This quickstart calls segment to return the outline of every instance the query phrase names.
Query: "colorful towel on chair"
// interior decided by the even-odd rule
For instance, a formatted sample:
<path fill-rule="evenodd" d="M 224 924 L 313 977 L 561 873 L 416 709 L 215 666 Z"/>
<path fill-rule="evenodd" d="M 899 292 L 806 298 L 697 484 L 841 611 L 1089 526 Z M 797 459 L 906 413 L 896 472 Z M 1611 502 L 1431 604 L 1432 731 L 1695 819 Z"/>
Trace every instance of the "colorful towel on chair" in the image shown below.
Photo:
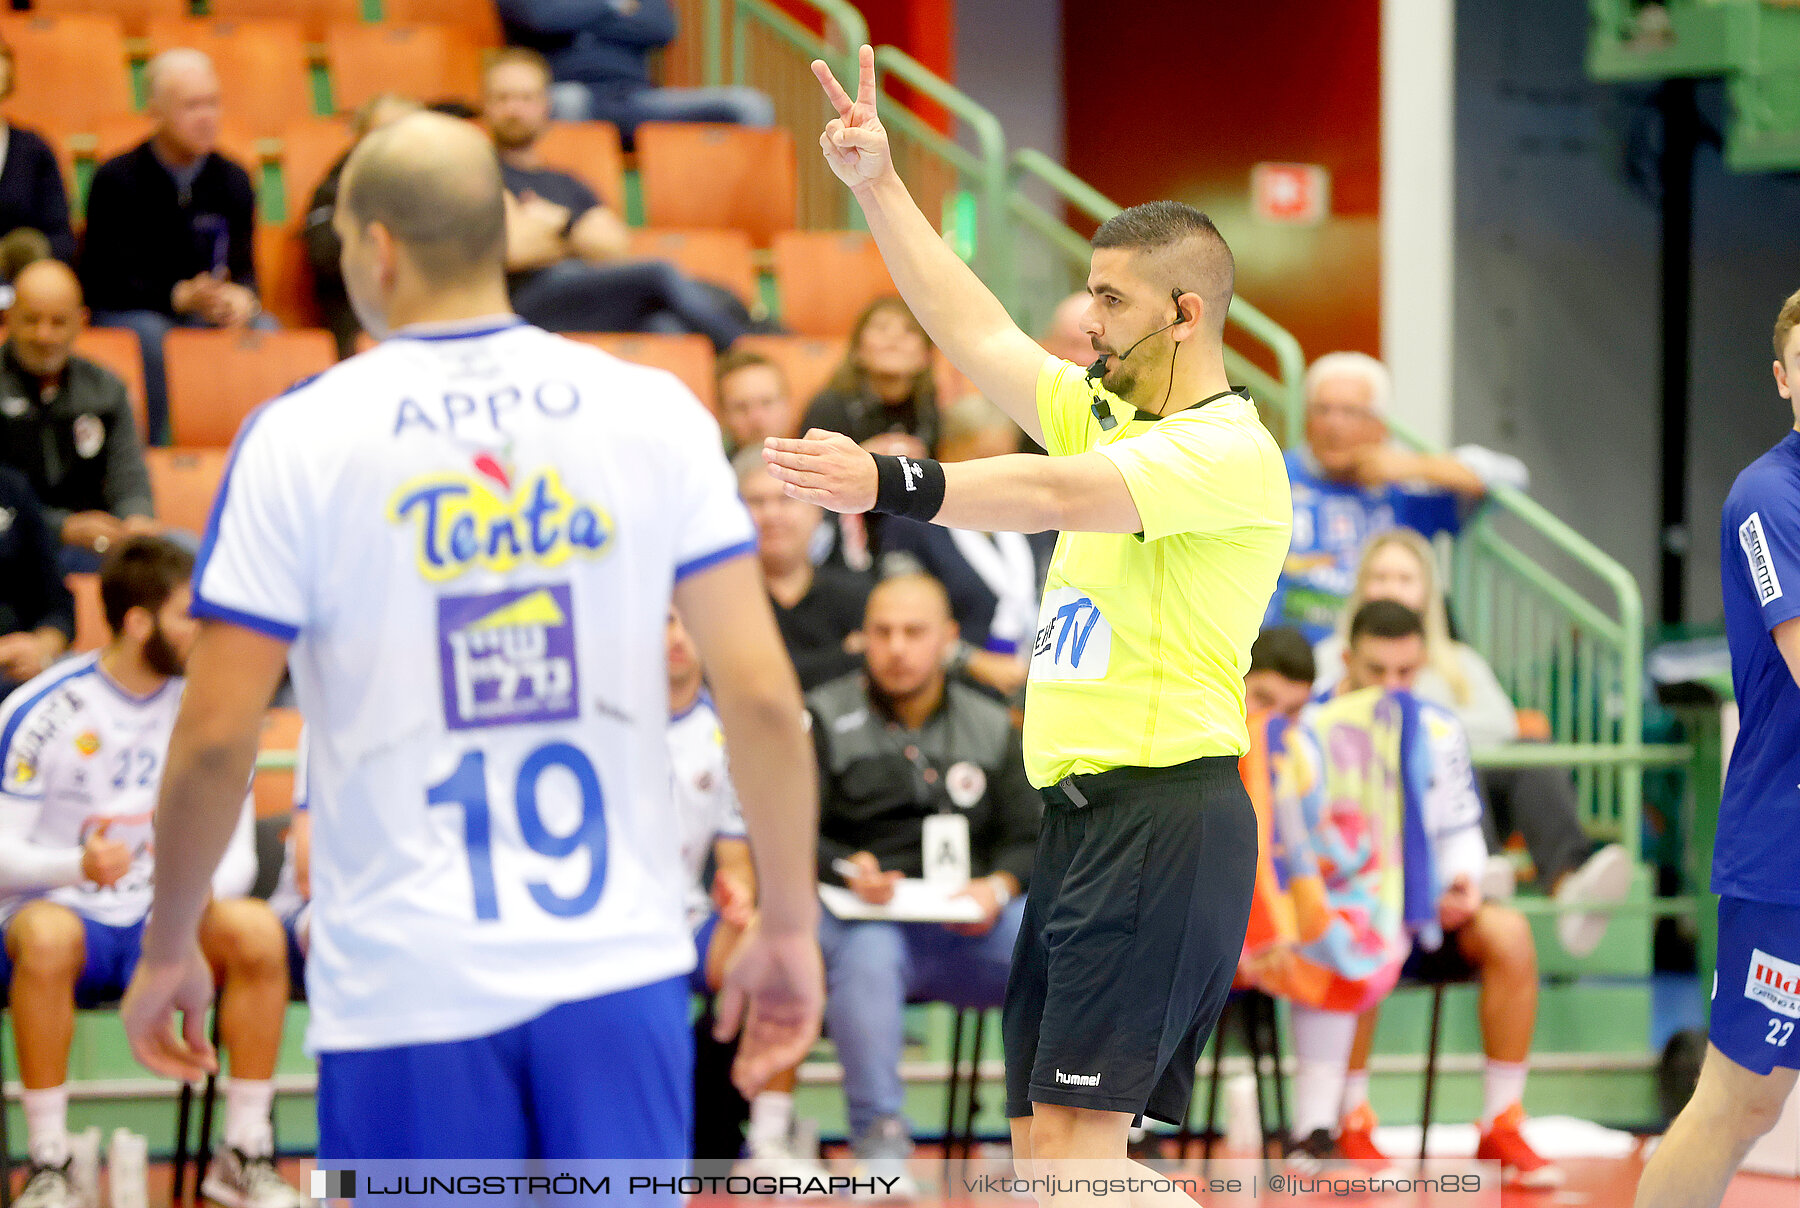
<path fill-rule="evenodd" d="M 1379 1000 L 1391 988 L 1415 937 L 1428 948 L 1438 944 L 1436 875 L 1421 811 L 1430 774 L 1416 704 L 1410 696 L 1367 690 L 1321 702 L 1297 727 L 1279 719 L 1252 719 L 1252 749 L 1240 765 L 1258 815 L 1261 858 L 1243 968 L 1245 979 L 1267 992 L 1329 1010 L 1357 1011 Z"/>

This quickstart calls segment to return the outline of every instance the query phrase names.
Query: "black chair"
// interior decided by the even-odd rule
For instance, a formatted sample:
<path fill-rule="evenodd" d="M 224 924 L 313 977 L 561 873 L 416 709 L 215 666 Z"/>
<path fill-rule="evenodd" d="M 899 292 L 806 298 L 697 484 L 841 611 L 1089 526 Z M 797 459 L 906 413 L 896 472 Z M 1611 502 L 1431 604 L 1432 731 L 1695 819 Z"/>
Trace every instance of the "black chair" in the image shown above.
<path fill-rule="evenodd" d="M 979 1096 L 980 1066 L 988 1009 L 961 1007 L 954 1009 L 950 1054 L 950 1066 L 946 1091 L 946 1119 L 943 1136 L 945 1164 L 958 1157 L 965 1161 L 973 1156 L 975 1137 L 975 1123 L 981 1108 Z M 967 1051 L 967 1073 L 963 1069 L 965 1057 L 964 1040 L 966 1034 L 972 1039 Z M 965 1023 L 972 1014 L 972 1023 Z"/>
<path fill-rule="evenodd" d="M 1277 1007 L 1274 998 L 1256 989 L 1233 992 L 1228 998 L 1212 1040 L 1212 1057 L 1205 1132 L 1201 1138 L 1203 1163 L 1209 1164 L 1219 1134 L 1217 1129 L 1219 1092 L 1223 1079 L 1223 1056 L 1229 1020 L 1237 1019 L 1256 1083 L 1262 1156 L 1267 1162 L 1269 1142 L 1277 1142 L 1277 1156 L 1284 1152 L 1290 1135 L 1282 1067 L 1283 1061 Z M 1184 1111 L 1182 1125 L 1176 1136 L 1178 1158 L 1186 1159 L 1193 1136 L 1190 1109 Z M 1270 1089 L 1265 1093 L 1265 1061 Z"/>
<path fill-rule="evenodd" d="M 1446 980 L 1427 980 L 1403 979 L 1396 988 L 1416 987 L 1429 989 L 1432 996 L 1421 1111 L 1419 1160 L 1422 1164 L 1426 1160 L 1429 1129 L 1432 1122 L 1438 1059 L 1441 1041 L 1441 1018 L 1446 991 L 1453 985 L 1474 983 L 1473 976 Z"/>

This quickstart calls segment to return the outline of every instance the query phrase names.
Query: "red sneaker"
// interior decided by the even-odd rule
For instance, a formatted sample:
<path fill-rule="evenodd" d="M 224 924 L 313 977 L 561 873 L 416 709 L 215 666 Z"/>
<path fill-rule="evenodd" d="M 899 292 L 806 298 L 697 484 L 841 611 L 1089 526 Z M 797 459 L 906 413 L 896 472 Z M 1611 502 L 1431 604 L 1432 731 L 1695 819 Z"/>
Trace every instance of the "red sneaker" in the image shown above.
<path fill-rule="evenodd" d="M 1476 1155 L 1477 1160 L 1489 1160 L 1501 1163 L 1504 1185 L 1528 1189 L 1545 1189 L 1562 1186 L 1566 1177 L 1562 1170 L 1539 1155 L 1528 1145 L 1520 1130 L 1525 1118 L 1521 1104 L 1514 1104 L 1498 1117 L 1480 1139 Z"/>
<path fill-rule="evenodd" d="M 1360 1162 L 1386 1162 L 1388 1157 L 1375 1146 L 1372 1135 L 1378 1121 L 1370 1105 L 1365 1101 L 1342 1118 L 1337 1142 L 1340 1153 L 1344 1158 Z"/>

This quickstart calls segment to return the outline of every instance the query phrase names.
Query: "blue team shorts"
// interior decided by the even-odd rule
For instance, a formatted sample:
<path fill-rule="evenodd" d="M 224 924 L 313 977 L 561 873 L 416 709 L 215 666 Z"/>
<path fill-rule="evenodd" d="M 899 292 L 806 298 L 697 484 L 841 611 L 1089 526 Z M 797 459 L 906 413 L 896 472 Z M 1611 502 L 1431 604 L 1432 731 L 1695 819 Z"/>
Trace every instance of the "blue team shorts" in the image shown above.
<path fill-rule="evenodd" d="M 696 994 L 704 996 L 713 993 L 707 984 L 706 971 L 710 947 L 721 919 L 718 911 L 713 911 L 694 932 L 693 940 L 698 956 L 695 968 L 688 976 L 689 989 Z"/>
<path fill-rule="evenodd" d="M 360 1159 L 687 1159 L 693 1111 L 693 1049 L 686 975 L 645 986 L 559 1006 L 503 1032 L 468 1040 L 370 1050 L 321 1052 L 318 1061 L 319 1160 L 322 1165 Z"/>
<path fill-rule="evenodd" d="M 1731 1060 L 1759 1075 L 1768 1075 L 1775 1067 L 1800 1068 L 1800 933 L 1800 907 L 1721 896 L 1718 905 L 1718 951 L 1712 993 L 1709 1040 Z"/>
<path fill-rule="evenodd" d="M 140 955 L 143 920 L 124 926 L 109 926 L 76 913 L 83 926 L 85 950 L 84 965 L 75 987 L 76 1006 L 87 1009 L 115 1002 L 121 998 L 130 981 Z M 13 972 L 13 962 L 3 943 L 0 943 L 0 985 L 10 989 Z"/>

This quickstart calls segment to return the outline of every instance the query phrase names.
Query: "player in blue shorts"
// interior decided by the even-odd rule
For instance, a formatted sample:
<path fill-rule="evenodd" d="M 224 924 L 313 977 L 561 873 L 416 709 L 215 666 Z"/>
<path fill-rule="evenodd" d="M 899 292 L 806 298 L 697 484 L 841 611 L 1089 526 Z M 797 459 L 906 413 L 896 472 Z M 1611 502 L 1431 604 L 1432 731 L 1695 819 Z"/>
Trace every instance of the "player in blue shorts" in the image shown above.
<path fill-rule="evenodd" d="M 664 628 L 672 603 L 704 656 L 756 862 L 760 910 L 724 975 L 719 1030 L 744 1029 L 734 1079 L 747 1094 L 803 1056 L 817 1032 L 823 998 L 814 871 L 816 784 L 798 688 L 759 579 L 752 534 L 713 419 L 678 379 L 532 328 L 510 312 L 505 284 L 505 196 L 491 143 L 471 124 L 417 113 L 363 139 L 345 166 L 335 220 L 350 300 L 380 344 L 264 405 L 239 432 L 195 569 L 194 612 L 202 620 L 156 816 L 158 877 L 140 965 L 121 1011 L 137 1056 L 156 1072 L 193 1079 L 213 1064 L 202 1025 L 210 991 L 193 945 L 206 885 L 254 759 L 259 715 L 288 671 L 307 727 L 311 825 L 308 1046 L 318 1055 L 320 1159 L 687 1158 L 693 1113 L 687 976 L 695 961 L 671 797 Z"/>
<path fill-rule="evenodd" d="M 1794 1086 L 1800 1055 L 1800 882 L 1793 863 L 1800 846 L 1800 291 L 1782 305 L 1774 330 L 1774 377 L 1779 394 L 1792 404 L 1795 429 L 1739 475 L 1724 505 L 1721 530 L 1722 591 L 1740 728 L 1728 767 L 1720 810 L 1712 875 L 1718 906 L 1718 950 L 1711 997 L 1710 1043 L 1696 1089 L 1641 1175 L 1636 1208 L 1708 1208 L 1719 1204 L 1734 1173 L 1756 1140 L 1774 1126 Z"/>

